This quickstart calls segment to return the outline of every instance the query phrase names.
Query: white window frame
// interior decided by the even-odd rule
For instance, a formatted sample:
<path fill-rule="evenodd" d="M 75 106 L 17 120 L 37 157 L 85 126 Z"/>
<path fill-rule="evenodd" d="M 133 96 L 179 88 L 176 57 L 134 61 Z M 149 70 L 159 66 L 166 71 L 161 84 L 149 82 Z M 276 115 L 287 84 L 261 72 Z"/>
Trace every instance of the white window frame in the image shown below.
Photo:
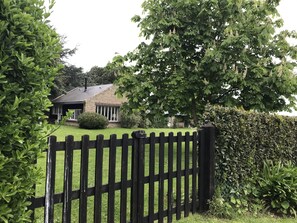
<path fill-rule="evenodd" d="M 100 114 L 104 116 L 108 119 L 109 122 L 120 122 L 120 106 L 116 105 L 105 105 L 99 104 L 97 105 L 96 106 L 96 113 Z"/>
<path fill-rule="evenodd" d="M 84 111 L 81 109 L 73 109 L 73 113 L 72 116 L 67 120 L 77 121 L 78 116 Z"/>

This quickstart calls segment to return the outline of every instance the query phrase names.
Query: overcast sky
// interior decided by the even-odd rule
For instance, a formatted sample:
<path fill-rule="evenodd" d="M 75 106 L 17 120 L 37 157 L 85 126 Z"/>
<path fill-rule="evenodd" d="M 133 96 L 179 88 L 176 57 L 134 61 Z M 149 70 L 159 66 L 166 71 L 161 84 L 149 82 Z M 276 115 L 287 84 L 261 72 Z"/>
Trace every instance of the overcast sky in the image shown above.
<path fill-rule="evenodd" d="M 130 21 L 133 16 L 142 12 L 141 7 L 142 0 L 57 0 L 50 18 L 52 25 L 56 28 L 58 33 L 67 37 L 67 47 L 72 48 L 77 47 L 77 51 L 75 55 L 70 58 L 68 62 L 78 67 L 83 67 L 85 72 L 94 66 L 99 66 L 103 67 L 112 59 L 116 52 L 123 55 L 132 50 L 140 43 L 139 30 L 135 24 Z M 297 30 L 297 0 L 281 0 L 279 11 L 284 20 L 286 29 Z"/>

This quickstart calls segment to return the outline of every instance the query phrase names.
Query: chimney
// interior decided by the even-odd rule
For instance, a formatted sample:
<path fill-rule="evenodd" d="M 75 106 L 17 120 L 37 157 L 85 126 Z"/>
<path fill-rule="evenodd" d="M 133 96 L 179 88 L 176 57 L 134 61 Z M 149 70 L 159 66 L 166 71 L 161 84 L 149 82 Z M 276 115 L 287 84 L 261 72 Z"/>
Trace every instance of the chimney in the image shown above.
<path fill-rule="evenodd" d="M 85 78 L 85 87 L 84 92 L 88 91 L 87 90 L 87 78 Z"/>

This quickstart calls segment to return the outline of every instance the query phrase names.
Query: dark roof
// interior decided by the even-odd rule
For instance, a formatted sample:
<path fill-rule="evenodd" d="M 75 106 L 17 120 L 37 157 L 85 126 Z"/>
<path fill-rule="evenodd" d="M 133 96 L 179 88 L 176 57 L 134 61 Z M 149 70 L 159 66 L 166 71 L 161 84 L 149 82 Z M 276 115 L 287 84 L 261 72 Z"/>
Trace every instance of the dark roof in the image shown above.
<path fill-rule="evenodd" d="M 104 84 L 106 85 L 88 86 L 86 92 L 84 87 L 78 87 L 52 100 L 53 103 L 69 104 L 70 103 L 83 103 L 84 101 L 93 97 L 96 95 L 101 93 L 113 86 L 112 84 Z"/>

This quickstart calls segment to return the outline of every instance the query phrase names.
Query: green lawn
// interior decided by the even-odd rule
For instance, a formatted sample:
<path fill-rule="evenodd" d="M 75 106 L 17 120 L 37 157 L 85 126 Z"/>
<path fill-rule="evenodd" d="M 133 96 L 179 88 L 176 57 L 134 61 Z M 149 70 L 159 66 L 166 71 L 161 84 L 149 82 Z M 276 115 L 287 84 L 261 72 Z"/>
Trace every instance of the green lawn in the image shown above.
<path fill-rule="evenodd" d="M 134 131 L 139 129 L 110 128 L 103 130 L 85 130 L 70 126 L 61 126 L 58 130 L 53 133 L 53 135 L 57 135 L 58 141 L 64 141 L 66 135 L 73 135 L 76 141 L 80 140 L 82 135 L 89 135 L 91 140 L 94 140 L 98 134 L 103 134 L 105 139 L 108 139 L 111 134 L 116 134 L 119 139 L 122 135 L 126 133 L 130 135 Z M 296 219 L 284 219 L 271 217 L 267 216 L 261 217 L 245 216 L 237 219 L 231 220 L 218 219 L 210 216 L 200 215 L 190 215 L 190 216 L 179 221 L 173 221 L 179 223 L 189 223 L 193 222 L 216 223 L 222 222 L 231 223 L 292 223 L 297 221 Z M 56 181 L 55 193 L 61 193 L 63 190 L 64 152 L 60 150 L 57 154 Z M 74 151 L 73 167 L 73 189 L 75 190 L 79 189 L 80 169 L 80 151 Z M 94 179 L 95 153 L 94 149 L 90 149 L 89 154 L 89 179 L 88 186 L 90 187 L 94 186 Z M 164 132 L 166 136 L 170 132 L 174 132 L 175 135 L 178 131 L 183 133 L 196 131 L 193 129 L 189 129 L 184 128 L 180 129 L 144 129 L 148 136 L 152 131 L 158 136 L 160 132 Z M 107 184 L 108 180 L 108 156 L 109 158 L 108 150 L 104 150 L 103 171 L 103 184 Z M 78 200 L 72 201 L 72 222 L 78 222 Z M 121 152 L 116 152 L 116 182 L 120 182 L 120 168 Z M 92 215 L 93 217 L 93 197 L 88 197 L 88 222 L 93 222 Z M 61 217 L 62 205 L 60 204 L 55 205 L 55 222 L 62 222 Z M 107 194 L 104 194 L 102 208 L 103 222 L 107 222 L 106 218 L 107 208 Z M 44 196 L 44 178 L 41 179 L 36 192 L 37 196 Z M 116 201 L 115 214 L 116 222 L 118 222 L 119 216 L 119 192 L 116 192 Z M 38 159 L 38 165 L 42 170 L 44 176 L 45 178 L 45 157 Z M 37 222 L 43 222 L 43 209 L 36 210 Z M 158 165 L 159 161 L 158 152 L 158 145 L 156 145 L 156 153 L 155 158 L 156 162 L 155 169 L 155 173 L 158 173 Z M 147 207 L 148 193 L 145 193 L 145 201 L 146 199 L 145 210 Z M 167 147 L 165 145 L 164 158 L 168 155 Z M 149 157 L 149 152 L 146 148 L 145 157 Z M 145 175 L 148 175 L 148 166 L 145 167 Z M 157 197 L 156 195 L 155 206 L 155 211 L 157 211 Z M 165 158 L 165 165 L 164 170 L 167 171 L 167 161 Z M 165 188 L 165 195 L 167 188 L 167 181 L 164 182 Z M 155 185 L 155 192 L 158 188 L 157 182 Z M 129 158 L 131 155 L 131 148 L 129 148 Z M 182 156 L 183 164 L 184 166 L 184 153 Z M 174 171 L 176 169 L 175 161 L 174 161 Z M 131 177 L 129 170 L 128 179 Z M 176 160 L 176 155 L 174 155 L 174 160 Z M 128 169 L 132 168 L 128 165 Z M 173 185 L 175 185 L 175 181 L 174 179 Z M 128 214 L 130 211 L 128 207 Z M 148 186 L 144 189 L 147 190 Z M 165 203 L 165 209 L 167 208 Z M 175 192 L 175 187 L 173 189 Z"/>
<path fill-rule="evenodd" d="M 196 214 L 195 215 L 191 215 L 187 218 L 181 219 L 183 220 L 176 221 L 174 222 L 181 223 L 194 223 L 198 222 L 205 223 L 293 223 L 297 222 L 297 219 L 291 218 L 280 218 L 272 216 L 261 216 L 257 217 L 251 216 L 245 216 L 239 217 L 235 219 L 230 220 L 226 219 L 221 219 L 206 215 L 202 215 Z"/>

